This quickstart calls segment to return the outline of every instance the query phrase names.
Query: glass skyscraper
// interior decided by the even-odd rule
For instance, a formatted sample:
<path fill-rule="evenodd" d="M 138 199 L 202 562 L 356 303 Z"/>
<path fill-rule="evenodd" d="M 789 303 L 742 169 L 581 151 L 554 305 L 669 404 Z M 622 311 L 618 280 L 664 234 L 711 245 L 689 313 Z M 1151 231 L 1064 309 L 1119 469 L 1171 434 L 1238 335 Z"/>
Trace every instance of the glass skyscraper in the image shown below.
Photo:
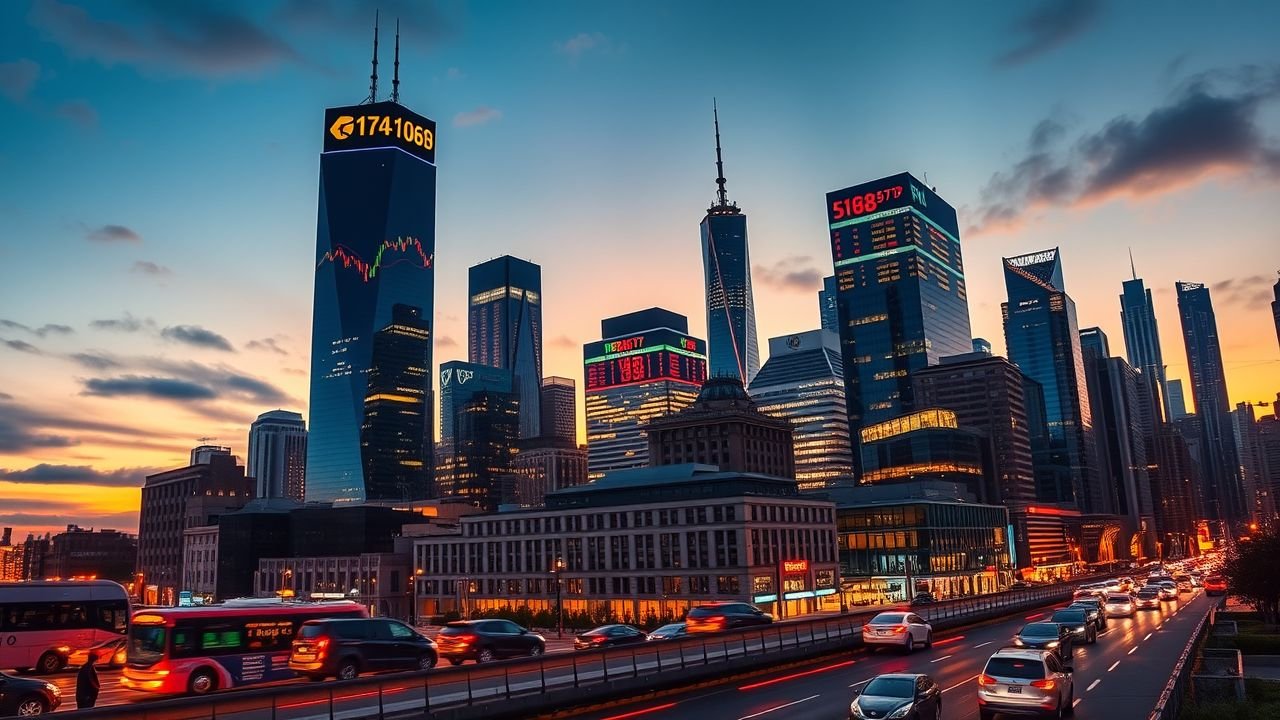
<path fill-rule="evenodd" d="M 440 444 L 447 452 L 455 440 L 458 408 L 467 402 L 475 392 L 488 391 L 511 394 L 515 392 L 512 374 L 509 370 L 463 361 L 449 361 L 441 364 L 439 382 L 440 412 Z"/>
<path fill-rule="evenodd" d="M 543 336 L 541 310 L 541 268 L 536 264 L 509 256 L 503 256 L 471 267 L 469 273 L 468 356 L 470 362 L 511 370 L 520 400 L 520 438 L 537 437 L 541 431 L 540 399 L 543 361 Z"/>
<path fill-rule="evenodd" d="M 1008 299 L 1001 305 L 1008 358 L 1043 388 L 1048 446 L 1036 462 L 1037 499 L 1043 502 L 1075 503 L 1084 513 L 1104 513 L 1110 511 L 1106 493 L 1097 480 L 1095 440 L 1074 302 L 1065 292 L 1060 255 L 1057 248 L 1002 260 Z"/>
<path fill-rule="evenodd" d="M 1188 417 L 1189 413 L 1186 406 L 1183 384 L 1181 379 L 1168 379 L 1167 382 L 1169 402 L 1170 404 L 1168 410 L 1169 412 L 1168 421 L 1176 421 Z"/>
<path fill-rule="evenodd" d="M 1165 375 L 1165 371 L 1151 291 L 1145 287 L 1134 271 L 1133 279 L 1123 282 L 1123 291 L 1120 297 L 1122 325 L 1128 362 L 1135 369 L 1142 372 L 1143 380 L 1152 386 L 1151 396 L 1157 399 L 1156 406 L 1159 413 L 1155 421 L 1172 421 L 1171 405 Z"/>
<path fill-rule="evenodd" d="M 733 376 L 748 385 L 760 368 L 747 233 L 747 218 L 735 203 L 729 203 L 725 186 L 717 114 L 715 119 L 718 184 L 717 200 L 708 210 L 700 225 L 702 254 L 704 266 L 710 372 L 712 376 Z"/>
<path fill-rule="evenodd" d="M 289 498 L 299 502 L 304 500 L 305 492 L 307 433 L 305 421 L 300 413 L 277 409 L 262 414 L 251 424 L 248 441 L 247 475 L 254 478 L 257 483 L 257 498 Z"/>
<path fill-rule="evenodd" d="M 1196 413 L 1199 419 L 1200 461 L 1202 479 L 1203 505 L 1209 521 L 1239 521 L 1245 513 L 1238 459 L 1236 453 L 1218 331 L 1209 290 L 1204 284 L 1180 281 L 1175 285 Z"/>
<path fill-rule="evenodd" d="M 436 165 L 433 121 L 413 113 L 396 102 L 369 102 L 361 105 L 327 109 L 320 171 L 312 339 L 309 441 L 307 451 L 306 500 L 311 501 L 357 502 L 412 501 L 431 497 L 432 433 L 430 414 L 432 375 L 431 323 L 433 315 Z"/>
<path fill-rule="evenodd" d="M 440 374 L 442 457 L 436 471 L 440 496 L 461 498 L 486 511 L 496 511 L 499 505 L 516 502 L 516 477 L 512 468 L 518 441 L 520 399 L 510 370 L 459 361 L 442 363 Z"/>
<path fill-rule="evenodd" d="M 906 172 L 826 194 L 836 284 L 839 323 L 849 421 L 855 461 L 860 460 L 859 429 L 917 410 L 914 400 L 911 372 L 938 362 L 941 357 L 971 352 L 972 342 L 956 211 L 927 186 Z"/>
<path fill-rule="evenodd" d="M 839 335 L 839 323 L 837 299 L 837 289 L 836 276 L 832 275 L 823 278 L 823 287 L 818 294 L 821 329 L 833 332 Z"/>

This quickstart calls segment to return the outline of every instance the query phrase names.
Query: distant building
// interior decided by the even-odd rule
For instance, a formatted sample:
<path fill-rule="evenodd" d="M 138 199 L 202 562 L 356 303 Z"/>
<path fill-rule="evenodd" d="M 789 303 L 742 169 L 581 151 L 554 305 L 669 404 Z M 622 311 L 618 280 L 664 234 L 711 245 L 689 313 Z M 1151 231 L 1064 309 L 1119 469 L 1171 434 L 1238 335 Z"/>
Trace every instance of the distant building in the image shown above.
<path fill-rule="evenodd" d="M 75 525 L 68 525 L 66 531 L 52 536 L 48 556 L 45 561 L 45 576 L 65 579 L 76 578 L 92 578 L 115 581 L 126 584 L 134 580 L 134 567 L 137 560 L 137 536 L 110 529 L 96 531 L 83 529 Z"/>
<path fill-rule="evenodd" d="M 849 432 L 842 364 L 838 334 L 827 330 L 817 330 L 769 339 L 769 358 L 748 390 L 762 413 L 789 420 L 794 429 L 795 476 L 802 490 L 820 490 L 840 480 L 852 480 L 854 464 Z"/>
<path fill-rule="evenodd" d="M 1151 395 L 1156 399 L 1159 412 L 1156 421 L 1173 421 L 1168 385 L 1151 291 L 1145 288 L 1143 281 L 1137 277 L 1135 269 L 1132 280 L 1124 281 L 1122 293 L 1120 297 L 1122 322 L 1127 359 L 1131 366 L 1142 373 L 1142 380 L 1152 386 Z"/>
<path fill-rule="evenodd" d="M 512 468 L 520 432 L 520 396 L 509 370 L 492 368 L 459 362 L 449 362 L 441 367 L 442 427 L 447 427 L 447 434 L 442 433 L 443 458 L 436 472 L 440 497 L 460 497 L 477 507 L 495 511 L 499 505 L 516 501 Z"/>
<path fill-rule="evenodd" d="M 560 438 L 534 438 L 520 442 L 518 451 L 511 463 L 512 473 L 515 477 L 515 501 L 523 507 L 541 507 L 547 494 L 558 490 L 587 483 L 587 449 Z"/>
<path fill-rule="evenodd" d="M 302 502 L 305 497 L 305 487 L 307 434 L 305 421 L 299 413 L 281 410 L 274 410 L 259 415 L 250 428 L 248 444 L 247 474 L 257 480 L 257 497 L 286 497 Z"/>
<path fill-rule="evenodd" d="M 258 597 L 285 595 L 302 600 L 328 600 L 345 599 L 358 602 L 366 607 L 371 616 L 407 619 L 411 617 L 412 595 L 412 575 L 409 553 L 382 552 L 314 557 L 276 557 L 259 559 L 255 577 L 254 595 Z"/>
<path fill-rule="evenodd" d="M 1269 483 L 1264 476 L 1261 441 L 1254 406 L 1250 403 L 1240 402 L 1230 414 L 1235 447 L 1241 473 L 1243 496 L 1247 518 L 1251 526 L 1265 526 L 1273 524 L 1276 512 L 1274 497 Z"/>
<path fill-rule="evenodd" d="M 832 332 L 839 336 L 839 324 L 836 276 L 832 275 L 823 278 L 823 287 L 818 293 L 818 298 L 820 317 L 820 329 Z"/>
<path fill-rule="evenodd" d="M 1278 342 L 1280 342 L 1280 280 L 1279 278 L 1273 287 L 1274 299 L 1271 304 Z"/>
<path fill-rule="evenodd" d="M 468 358 L 470 362 L 506 370 L 511 373 L 520 408 L 519 436 L 525 438 L 541 435 L 540 393 L 543 364 L 543 342 L 541 268 L 534 263 L 510 256 L 502 256 L 469 268 Z"/>
<path fill-rule="evenodd" d="M 693 404 L 673 414 L 653 419 L 647 426 L 649 449 L 650 466 L 692 464 L 714 465 L 723 471 L 755 473 L 795 479 L 793 428 L 789 421 L 763 413 L 747 393 L 737 377 L 725 376 L 707 379 Z"/>
<path fill-rule="evenodd" d="M 1280 418 L 1275 415 L 1267 415 L 1258 419 L 1257 430 L 1259 473 L 1261 486 L 1267 489 L 1275 504 L 1276 498 L 1280 498 Z"/>
<path fill-rule="evenodd" d="M 961 484 L 982 502 L 994 504 L 999 502 L 989 444 L 981 431 L 960 427 L 955 412 L 938 408 L 930 408 L 862 428 L 860 433 L 863 472 L 858 484 L 874 485 L 936 480 Z"/>
<path fill-rule="evenodd" d="M 1167 383 L 1170 405 L 1168 421 L 1173 422 L 1188 417 L 1190 414 L 1187 409 L 1185 399 L 1183 384 L 1181 379 L 1168 379 Z"/>
<path fill-rule="evenodd" d="M 1148 457 L 1153 505 L 1162 557 L 1183 558 L 1196 554 L 1196 521 L 1201 516 L 1197 509 L 1197 489 L 1200 483 L 1198 469 L 1182 433 L 1170 424 L 1159 424 L 1150 437 Z"/>
<path fill-rule="evenodd" d="M 973 352 L 991 355 L 993 352 L 991 342 L 983 338 L 974 338 L 972 341 L 972 346 Z"/>
<path fill-rule="evenodd" d="M 182 589 L 192 592 L 194 596 L 205 598 L 217 598 L 218 541 L 219 527 L 215 524 L 211 525 L 189 527 L 184 530 L 183 561 L 183 576 Z"/>
<path fill-rule="evenodd" d="M 542 379 L 541 394 L 541 437 L 555 438 L 564 440 L 577 445 L 576 395 L 576 384 L 574 379 L 565 377 L 551 376 Z"/>
<path fill-rule="evenodd" d="M 461 409 L 477 392 L 488 391 L 510 394 L 516 394 L 514 379 L 509 370 L 463 361 L 448 361 L 440 365 L 440 409 L 441 445 L 445 452 L 451 452 L 452 445 L 455 441 L 458 415 Z"/>

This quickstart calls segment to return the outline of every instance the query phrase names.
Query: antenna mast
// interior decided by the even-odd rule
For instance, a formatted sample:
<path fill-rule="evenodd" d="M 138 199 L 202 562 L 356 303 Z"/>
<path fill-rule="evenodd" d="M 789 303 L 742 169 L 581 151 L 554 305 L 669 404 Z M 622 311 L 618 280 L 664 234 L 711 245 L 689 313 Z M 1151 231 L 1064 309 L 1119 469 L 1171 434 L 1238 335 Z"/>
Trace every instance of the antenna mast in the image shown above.
<path fill-rule="evenodd" d="M 397 17 L 396 26 L 394 61 L 393 87 L 390 100 L 395 103 L 399 103 L 399 94 L 398 87 L 400 82 L 398 77 L 399 61 L 399 39 L 400 35 L 398 18 Z"/>
<path fill-rule="evenodd" d="M 715 98 L 713 98 L 713 112 L 715 131 L 716 147 L 717 169 L 718 176 L 716 182 L 718 187 L 717 194 L 717 204 L 720 206 L 728 206 L 728 201 L 726 187 L 726 178 L 724 177 L 720 135 L 718 123 L 718 109 Z"/>
<path fill-rule="evenodd" d="M 379 16 L 379 11 L 375 11 L 375 20 L 374 37 L 372 61 L 372 72 L 370 78 L 370 93 L 366 102 L 371 103 L 377 102 L 376 95 L 377 89 L 378 44 Z"/>
<path fill-rule="evenodd" d="M 1134 264 L 1134 261 L 1131 246 L 1129 249 L 1129 254 L 1131 265 L 1131 269 L 1132 277 L 1135 281 L 1137 279 L 1136 272 L 1136 268 Z"/>

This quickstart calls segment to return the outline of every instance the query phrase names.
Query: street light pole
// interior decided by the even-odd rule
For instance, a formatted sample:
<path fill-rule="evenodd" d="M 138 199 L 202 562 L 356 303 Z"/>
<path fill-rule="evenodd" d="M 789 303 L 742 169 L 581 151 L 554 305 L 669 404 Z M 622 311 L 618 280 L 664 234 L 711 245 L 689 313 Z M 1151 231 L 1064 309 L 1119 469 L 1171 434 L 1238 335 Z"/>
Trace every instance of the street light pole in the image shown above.
<path fill-rule="evenodd" d="M 555 579 L 556 589 L 557 625 L 557 638 L 563 638 L 563 614 L 561 582 L 561 574 L 566 566 L 562 556 L 557 556 L 554 561 L 552 569 L 552 573 Z"/>

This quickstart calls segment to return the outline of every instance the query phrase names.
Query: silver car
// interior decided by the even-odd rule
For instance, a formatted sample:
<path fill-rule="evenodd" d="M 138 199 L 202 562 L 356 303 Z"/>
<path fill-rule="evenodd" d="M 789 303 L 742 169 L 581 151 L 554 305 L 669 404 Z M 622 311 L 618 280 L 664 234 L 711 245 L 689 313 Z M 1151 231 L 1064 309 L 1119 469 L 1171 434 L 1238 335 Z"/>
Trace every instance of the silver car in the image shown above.
<path fill-rule="evenodd" d="M 1062 664 L 1053 652 L 1046 650 L 1003 648 L 991 656 L 979 677 L 977 695 L 980 720 L 993 720 L 998 712 L 1018 715 L 1035 714 L 1057 718 L 1073 714 L 1074 692 L 1071 667 Z"/>
<path fill-rule="evenodd" d="M 885 645 L 899 648 L 909 654 L 918 644 L 930 649 L 933 642 L 931 625 L 918 615 L 911 612 L 885 612 L 877 615 L 862 627 L 862 640 L 864 645 Z"/>

